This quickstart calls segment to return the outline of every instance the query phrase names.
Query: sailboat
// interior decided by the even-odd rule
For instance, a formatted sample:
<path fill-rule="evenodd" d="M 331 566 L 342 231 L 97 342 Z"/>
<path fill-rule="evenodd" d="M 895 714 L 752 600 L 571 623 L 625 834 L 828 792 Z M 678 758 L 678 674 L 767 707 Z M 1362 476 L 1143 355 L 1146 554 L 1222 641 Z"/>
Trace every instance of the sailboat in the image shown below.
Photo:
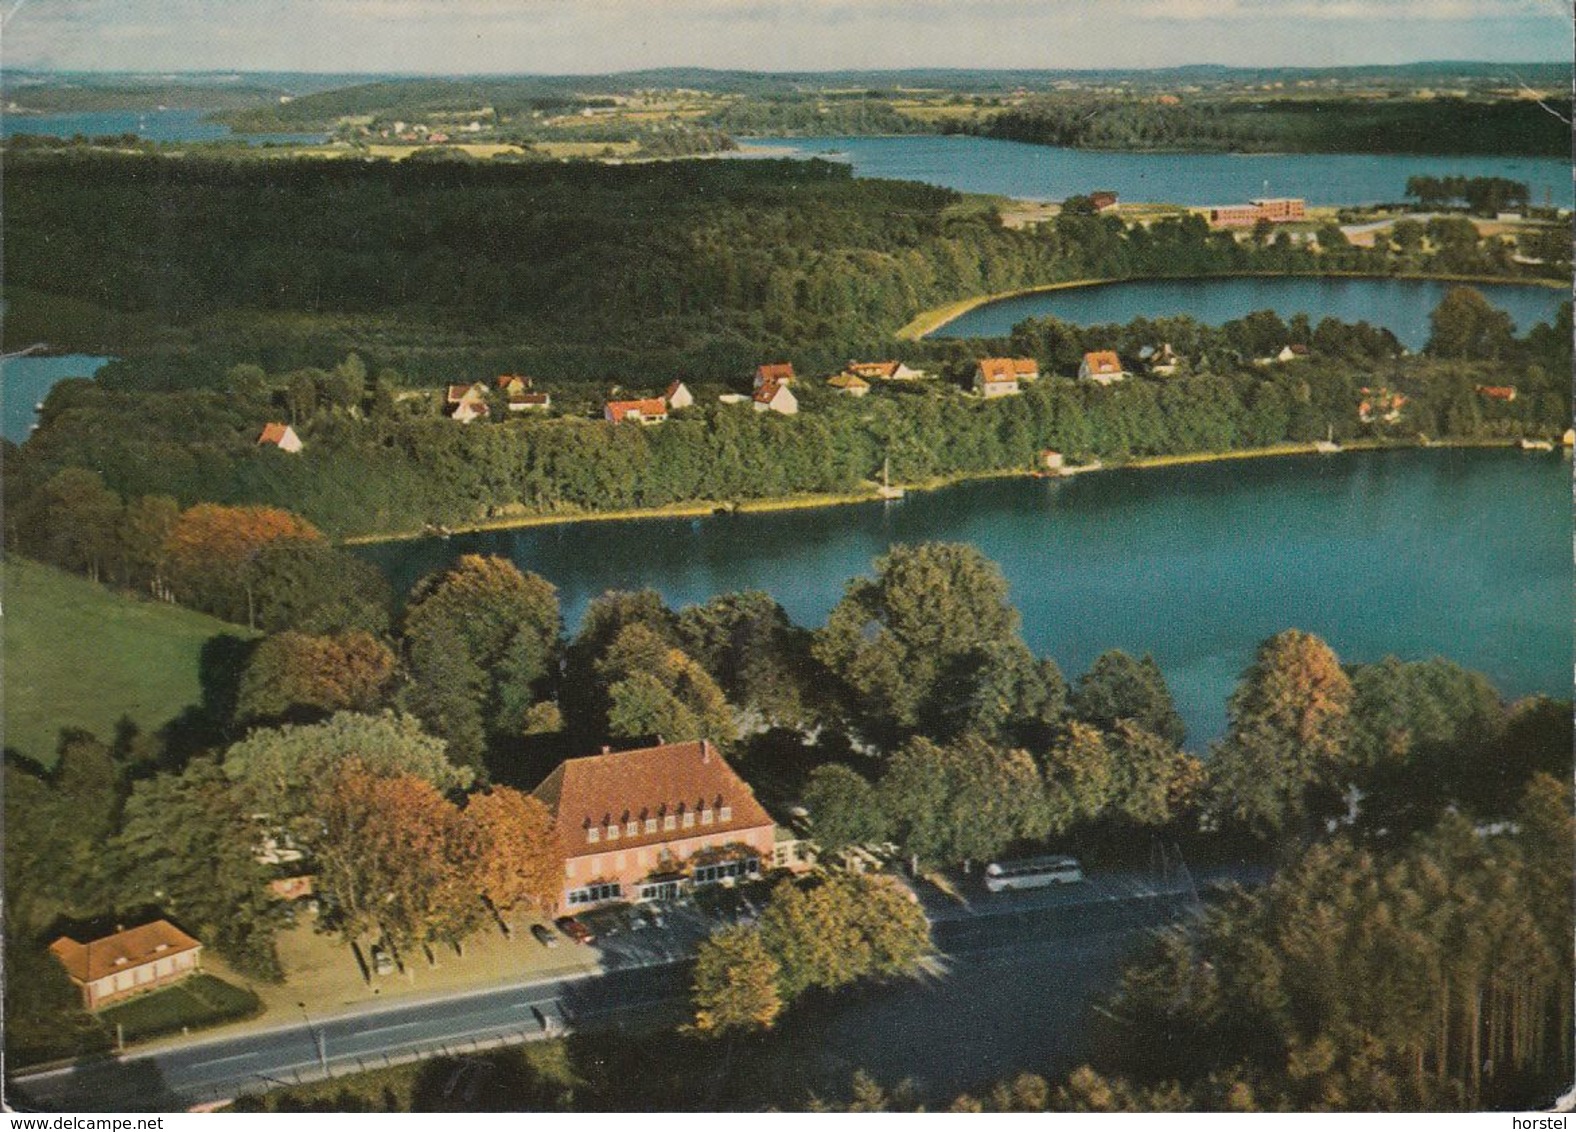
<path fill-rule="evenodd" d="M 883 463 L 882 481 L 877 490 L 878 496 L 883 499 L 890 500 L 903 498 L 905 492 L 902 487 L 894 487 L 890 485 L 890 460 L 888 457 Z"/>

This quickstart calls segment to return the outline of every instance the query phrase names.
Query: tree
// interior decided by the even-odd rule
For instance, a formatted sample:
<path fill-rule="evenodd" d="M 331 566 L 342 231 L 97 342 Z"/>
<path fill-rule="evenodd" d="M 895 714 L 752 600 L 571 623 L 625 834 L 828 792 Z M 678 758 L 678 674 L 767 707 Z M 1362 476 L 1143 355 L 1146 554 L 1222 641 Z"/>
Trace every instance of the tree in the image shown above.
<path fill-rule="evenodd" d="M 179 518 L 179 506 L 173 498 L 166 496 L 142 496 L 129 501 L 120 520 L 116 541 L 117 574 L 128 584 L 146 589 L 155 598 L 169 598 L 166 576 L 167 546 L 170 534 Z"/>
<path fill-rule="evenodd" d="M 848 845 L 876 842 L 886 839 L 888 826 L 875 787 L 860 774 L 842 764 L 830 763 L 816 768 L 811 774 L 805 791 L 804 802 L 811 815 L 815 840 L 823 851 L 831 852 Z"/>
<path fill-rule="evenodd" d="M 230 620 L 256 625 L 256 571 L 258 556 L 267 548 L 285 544 L 321 542 L 322 536 L 310 523 L 282 509 L 256 506 L 232 507 L 213 504 L 199 504 L 183 512 L 170 531 L 165 550 L 172 592 L 183 602 Z"/>
<path fill-rule="evenodd" d="M 1229 734 L 1210 759 L 1211 789 L 1218 810 L 1261 833 L 1278 833 L 1307 813 L 1307 791 L 1315 787 L 1332 788 L 1348 760 L 1352 686 L 1330 647 L 1316 637 L 1292 628 L 1264 641 L 1228 703 Z"/>
<path fill-rule="evenodd" d="M 1185 726 L 1177 712 L 1171 693 L 1157 664 L 1148 654 L 1137 660 L 1121 650 L 1111 650 L 1101 654 L 1079 680 L 1071 702 L 1072 711 L 1079 719 L 1109 730 L 1121 719 L 1130 719 L 1151 733 L 1180 747 L 1185 737 Z"/>
<path fill-rule="evenodd" d="M 547 909 L 560 889 L 561 874 L 553 845 L 551 814 L 537 798 L 506 787 L 494 786 L 489 791 L 469 796 L 461 816 L 474 827 L 481 850 L 476 874 L 480 894 L 502 915 L 522 905 Z"/>
<path fill-rule="evenodd" d="M 241 721 L 260 721 L 326 715 L 342 710 L 368 712 L 382 707 L 397 672 L 397 661 L 388 647 L 364 631 L 321 637 L 286 631 L 263 640 L 253 652 L 242 675 L 238 693 L 236 716 Z"/>
<path fill-rule="evenodd" d="M 771 1028 L 784 1006 L 777 984 L 782 968 L 763 943 L 761 932 L 752 927 L 732 926 L 712 934 L 697 950 L 692 985 L 695 1031 L 708 1036 Z"/>
<path fill-rule="evenodd" d="M 812 652 L 848 689 L 860 726 L 883 740 L 894 740 L 913 730 L 938 692 L 943 676 L 976 650 L 1018 640 L 1018 615 L 1007 600 L 1007 583 L 997 567 L 969 545 L 930 543 L 916 546 L 898 545 L 876 562 L 876 577 L 853 579 L 814 641 Z"/>
<path fill-rule="evenodd" d="M 490 736 L 515 736 L 524 733 L 526 715 L 555 666 L 562 626 L 556 589 L 539 575 L 524 574 L 506 558 L 465 554 L 449 567 L 422 580 L 413 590 L 403 623 L 409 667 L 420 691 L 411 704 L 431 727 L 450 741 L 457 757 L 476 764 L 482 753 L 471 726 L 456 726 L 478 709 L 482 726 Z M 454 702 L 463 697 L 472 707 Z"/>
<path fill-rule="evenodd" d="M 376 566 L 357 556 L 320 543 L 292 541 L 266 547 L 256 556 L 254 586 L 257 626 L 270 633 L 289 629 L 320 636 L 357 630 L 380 636 L 389 631 L 392 594 L 387 578 Z"/>
<path fill-rule="evenodd" d="M 1509 356 L 1514 346 L 1513 331 L 1514 325 L 1509 315 L 1491 305 L 1478 290 L 1468 287 L 1454 287 L 1449 290 L 1430 316 L 1431 335 L 1425 350 L 1438 357 L 1495 360 Z"/>
<path fill-rule="evenodd" d="M 17 522 L 26 548 L 40 558 L 66 569 L 83 573 L 97 582 L 105 567 L 116 558 L 117 537 L 123 514 L 122 497 L 106 488 L 99 473 L 73 467 L 57 472 L 27 501 Z"/>
<path fill-rule="evenodd" d="M 738 736 L 732 713 L 720 689 L 700 665 L 645 624 L 636 621 L 622 629 L 597 666 L 598 677 L 607 688 L 609 704 L 607 733 L 625 738 L 658 735 L 669 742 L 705 738 L 725 746 Z"/>
<path fill-rule="evenodd" d="M 427 781 L 408 775 L 386 776 L 370 773 L 356 759 L 342 765 L 331 781 L 322 807 L 323 830 L 315 845 L 321 890 L 332 903 L 340 935 L 349 942 L 370 935 L 383 936 L 400 948 L 438 940 L 457 944 L 479 921 L 482 913 L 475 869 L 480 852 L 476 827 L 461 821 L 460 812 Z"/>
<path fill-rule="evenodd" d="M 1039 838 L 1048 831 L 1050 819 L 1039 769 L 1026 752 L 996 746 L 977 736 L 968 736 L 945 747 L 922 738 L 911 740 L 893 756 L 878 786 L 878 797 L 892 835 L 916 861 L 935 863 L 971 862 L 990 858 L 1015 840 Z"/>
<path fill-rule="evenodd" d="M 778 990 L 784 1002 L 790 1002 L 812 987 L 831 991 L 867 976 L 909 974 L 932 949 L 928 924 L 922 911 L 891 878 L 838 876 L 801 884 L 786 879 L 776 886 L 758 927 L 765 949 L 779 962 Z"/>
<path fill-rule="evenodd" d="M 701 663 L 723 691 L 729 701 L 759 717 L 764 723 L 794 726 L 810 721 L 814 694 L 814 663 L 809 654 L 809 633 L 794 626 L 781 606 L 763 591 L 723 594 L 701 605 L 687 607 L 679 614 L 677 628 L 685 651 Z"/>
<path fill-rule="evenodd" d="M 128 911 L 152 904 L 178 920 L 241 970 L 256 977 L 275 980 L 282 976 L 274 946 L 275 910 L 267 889 L 268 872 L 253 856 L 261 834 L 245 796 L 211 758 L 197 758 L 179 775 L 162 774 L 136 783 L 126 804 L 124 823 L 110 850 L 116 873 L 117 904 Z"/>
<path fill-rule="evenodd" d="M 1044 773 L 1048 824 L 1053 831 L 1062 832 L 1081 822 L 1092 821 L 1102 816 L 1116 793 L 1116 774 L 1112 754 L 1102 731 L 1091 725 L 1072 720 L 1046 756 Z"/>
<path fill-rule="evenodd" d="M 388 712 L 375 716 L 340 712 L 322 723 L 256 730 L 226 751 L 223 764 L 225 773 L 238 784 L 252 812 L 264 813 L 275 826 L 289 831 L 302 843 L 311 845 L 322 825 L 325 791 L 342 767 L 354 763 L 362 774 L 416 777 L 445 793 L 465 788 L 475 779 L 473 770 L 450 763 L 443 741 L 425 734 L 414 719 Z"/>

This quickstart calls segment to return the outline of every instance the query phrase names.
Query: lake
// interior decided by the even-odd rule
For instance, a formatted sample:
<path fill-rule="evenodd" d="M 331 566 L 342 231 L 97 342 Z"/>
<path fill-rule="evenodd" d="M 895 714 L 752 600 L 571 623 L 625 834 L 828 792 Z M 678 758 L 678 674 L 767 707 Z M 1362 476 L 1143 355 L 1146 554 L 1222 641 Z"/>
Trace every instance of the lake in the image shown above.
<path fill-rule="evenodd" d="M 1014 325 L 1028 318 L 1050 316 L 1078 325 L 1123 324 L 1136 319 L 1186 315 L 1210 325 L 1218 325 L 1257 310 L 1274 309 L 1284 318 L 1303 311 L 1315 325 L 1326 316 L 1353 323 L 1362 320 L 1389 328 L 1406 348 L 1420 351 L 1431 335 L 1429 316 L 1454 283 L 1437 280 L 1295 277 L 1149 280 L 1093 285 L 1003 299 L 974 308 L 932 333 L 931 337 L 993 337 L 1009 335 Z M 1559 305 L 1570 297 L 1566 290 L 1521 284 L 1471 284 L 1497 306 L 1510 314 L 1520 335 L 1539 322 L 1553 323 Z"/>
<path fill-rule="evenodd" d="M 1115 470 L 1058 481 L 1017 479 L 968 483 L 891 503 L 748 515 L 569 524 L 368 546 L 359 551 L 387 570 L 398 592 L 462 553 L 502 554 L 558 585 L 567 623 L 576 627 L 590 598 L 609 589 L 655 588 L 675 607 L 754 587 L 770 592 L 800 625 L 819 626 L 851 578 L 894 543 L 941 540 L 973 543 L 1003 567 L 1030 646 L 1056 660 L 1071 681 L 1109 647 L 1153 654 L 1170 682 L 1194 747 L 1223 732 L 1225 701 L 1259 641 L 1289 626 L 1320 634 L 1349 662 L 1444 655 L 1486 673 L 1506 695 L 1570 694 L 1572 649 L 1570 464 L 1557 456 L 1502 450 L 1433 449 L 1248 460 L 1150 470 Z"/>
<path fill-rule="evenodd" d="M 250 144 L 321 143 L 327 136 L 322 133 L 266 134 L 238 134 L 222 123 L 204 120 L 209 111 L 200 109 L 148 109 L 28 115 L 8 114 L 0 118 L 0 138 L 23 134 L 69 138 L 78 135 L 92 137 L 133 133 L 144 139 L 159 142 L 239 141 Z"/>
<path fill-rule="evenodd" d="M 1301 196 L 1311 205 L 1348 205 L 1403 201 L 1407 178 L 1420 175 L 1498 176 L 1528 183 L 1534 202 L 1572 207 L 1573 193 L 1569 162 L 1560 158 L 1529 158 L 1324 154 L 1124 153 L 1060 148 L 968 136 L 921 136 L 745 139 L 745 145 L 779 147 L 804 155 L 850 162 L 856 176 L 921 181 L 971 193 L 999 194 L 1023 199 L 1056 200 L 1098 189 L 1114 191 L 1127 202 L 1161 202 L 1197 206 L 1241 202 L 1261 196 Z"/>
<path fill-rule="evenodd" d="M 60 356 L 25 356 L 0 361 L 0 428 L 0 436 L 17 444 L 26 440 L 37 418 L 34 406 L 44 400 L 50 388 L 58 381 L 74 377 L 92 377 L 110 358 L 83 355 L 64 355 Z"/>

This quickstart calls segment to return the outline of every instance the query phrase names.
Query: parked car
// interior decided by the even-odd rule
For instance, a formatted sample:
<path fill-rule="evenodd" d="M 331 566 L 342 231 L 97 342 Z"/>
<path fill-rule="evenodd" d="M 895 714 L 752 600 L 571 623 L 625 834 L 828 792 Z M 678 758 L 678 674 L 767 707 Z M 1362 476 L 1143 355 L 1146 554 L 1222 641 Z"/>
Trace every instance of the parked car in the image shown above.
<path fill-rule="evenodd" d="M 549 948 L 554 948 L 558 946 L 558 939 L 551 930 L 544 925 L 539 923 L 531 925 L 530 932 L 542 946 Z"/>
<path fill-rule="evenodd" d="M 665 924 L 665 919 L 659 908 L 651 905 L 645 905 L 640 910 L 640 916 L 645 923 L 656 928 L 662 928 Z"/>
<path fill-rule="evenodd" d="M 590 944 L 595 937 L 587 926 L 573 916 L 564 916 L 557 919 L 555 923 L 564 934 L 579 944 Z"/>
<path fill-rule="evenodd" d="M 393 973 L 395 966 L 389 950 L 383 944 L 373 945 L 371 952 L 371 961 L 374 971 L 378 975 L 385 975 Z"/>

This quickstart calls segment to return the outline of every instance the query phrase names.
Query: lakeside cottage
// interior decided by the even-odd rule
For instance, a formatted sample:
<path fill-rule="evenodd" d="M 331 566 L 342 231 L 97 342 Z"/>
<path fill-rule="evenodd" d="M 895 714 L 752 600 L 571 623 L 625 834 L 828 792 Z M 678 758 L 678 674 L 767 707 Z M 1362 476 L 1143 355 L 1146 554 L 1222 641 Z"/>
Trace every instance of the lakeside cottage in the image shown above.
<path fill-rule="evenodd" d="M 1103 212 L 1115 208 L 1118 203 L 1118 193 L 1108 190 L 1094 190 L 1088 194 L 1089 201 L 1096 212 Z"/>
<path fill-rule="evenodd" d="M 1252 227 L 1262 220 L 1278 224 L 1306 220 L 1305 200 L 1301 198 L 1258 198 L 1245 205 L 1212 206 L 1208 209 L 1210 226 L 1217 228 L 1235 228 Z"/>
<path fill-rule="evenodd" d="M 265 425 L 257 441 L 258 445 L 272 445 L 285 452 L 294 454 L 302 451 L 303 443 L 290 424 L 271 422 Z"/>
<path fill-rule="evenodd" d="M 111 935 L 81 943 L 64 936 L 51 943 L 49 950 L 81 992 L 84 1008 L 90 1011 L 139 993 L 179 981 L 200 970 L 201 943 L 164 919 L 130 929 L 120 929 Z"/>
<path fill-rule="evenodd" d="M 1173 349 L 1170 343 L 1163 343 L 1160 347 L 1146 346 L 1140 349 L 1138 357 L 1151 376 L 1172 376 L 1177 372 L 1182 362 L 1182 358 Z"/>
<path fill-rule="evenodd" d="M 553 816 L 553 850 L 563 878 L 554 911 L 574 911 L 609 902 L 669 900 L 694 887 L 757 875 L 774 867 L 797 867 L 796 854 L 779 853 L 776 825 L 744 782 L 709 741 L 700 740 L 583 757 L 564 761 L 533 792 Z"/>
<path fill-rule="evenodd" d="M 610 401 L 605 404 L 604 419 L 609 422 L 616 423 L 628 421 L 646 425 L 660 423 L 668 418 L 668 403 L 662 398 L 646 398 L 636 400 Z"/>
<path fill-rule="evenodd" d="M 785 415 L 795 415 L 798 411 L 797 399 L 786 385 L 768 381 L 757 389 L 753 398 L 753 409 L 758 412 L 772 411 Z"/>
<path fill-rule="evenodd" d="M 1123 369 L 1119 357 L 1114 350 L 1085 352 L 1079 370 L 1078 379 L 1091 381 L 1104 385 L 1123 380 L 1129 375 Z"/>
<path fill-rule="evenodd" d="M 667 387 L 664 398 L 670 411 L 691 407 L 694 403 L 694 397 L 682 381 L 676 380 Z"/>
<path fill-rule="evenodd" d="M 758 365 L 754 375 L 753 388 L 758 390 L 768 383 L 783 386 L 792 384 L 795 379 L 794 369 L 791 363 L 773 363 Z"/>
<path fill-rule="evenodd" d="M 986 399 L 1003 396 L 1014 395 L 1020 392 L 1020 383 L 1037 381 L 1039 374 L 1037 362 L 1030 358 L 982 358 L 977 363 L 973 379 L 973 391 Z"/>

